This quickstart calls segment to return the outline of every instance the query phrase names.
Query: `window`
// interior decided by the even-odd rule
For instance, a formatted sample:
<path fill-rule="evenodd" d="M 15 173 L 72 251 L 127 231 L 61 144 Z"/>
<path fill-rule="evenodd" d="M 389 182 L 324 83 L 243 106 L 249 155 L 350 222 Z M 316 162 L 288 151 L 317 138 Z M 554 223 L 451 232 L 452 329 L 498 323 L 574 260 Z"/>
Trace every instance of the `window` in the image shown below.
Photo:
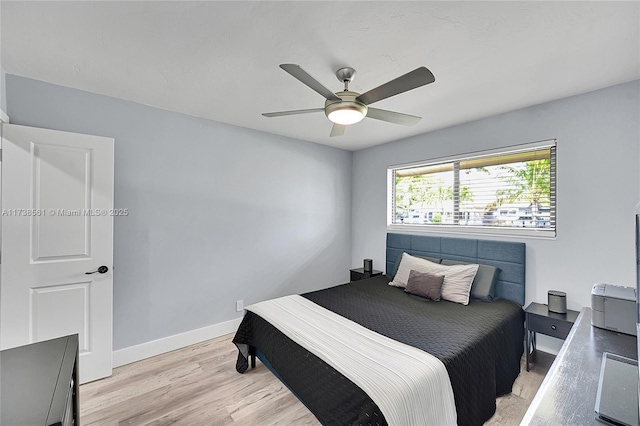
<path fill-rule="evenodd" d="M 389 226 L 394 229 L 416 227 L 432 230 L 438 227 L 450 230 L 463 229 L 468 232 L 470 227 L 480 232 L 555 236 L 555 178 L 556 164 L 555 157 L 556 141 L 552 140 L 512 147 L 495 151 L 469 154 L 455 157 L 388 168 L 389 180 Z"/>

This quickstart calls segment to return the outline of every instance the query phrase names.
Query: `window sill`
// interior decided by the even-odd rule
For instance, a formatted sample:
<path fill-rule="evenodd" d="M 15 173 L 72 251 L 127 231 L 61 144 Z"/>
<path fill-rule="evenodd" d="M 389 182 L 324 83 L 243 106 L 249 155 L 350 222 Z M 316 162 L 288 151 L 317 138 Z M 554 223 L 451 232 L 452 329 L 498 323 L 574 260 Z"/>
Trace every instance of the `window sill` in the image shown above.
<path fill-rule="evenodd" d="M 387 232 L 397 232 L 419 234 L 439 234 L 462 235 L 490 236 L 512 238 L 548 239 L 556 239 L 556 231 L 551 229 L 531 228 L 492 228 L 476 226 L 446 225 L 433 225 L 391 224 L 387 226 Z"/>

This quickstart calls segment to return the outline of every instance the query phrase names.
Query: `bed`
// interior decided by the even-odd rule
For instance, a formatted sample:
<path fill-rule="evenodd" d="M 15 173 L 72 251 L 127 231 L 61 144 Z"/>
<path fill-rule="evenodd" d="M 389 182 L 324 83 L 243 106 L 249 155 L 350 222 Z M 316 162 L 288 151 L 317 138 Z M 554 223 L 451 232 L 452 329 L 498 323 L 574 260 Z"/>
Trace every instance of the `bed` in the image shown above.
<path fill-rule="evenodd" d="M 526 248 L 523 243 L 388 233 L 385 275 L 300 295 L 296 300 L 304 304 L 311 304 L 387 338 L 435 357 L 446 369 L 453 394 L 456 423 L 466 425 L 482 424 L 495 413 L 495 397 L 509 392 L 520 370 L 524 334 L 524 314 L 522 310 L 524 299 Z M 318 348 L 298 343 L 286 329 L 287 322 L 278 325 L 261 311 L 247 311 L 233 340 L 239 350 L 236 370 L 241 373 L 247 369 L 256 355 L 314 414 L 322 424 L 363 424 L 382 425 L 394 423 L 377 395 L 373 398 L 358 385 L 341 369 Z M 411 294 L 389 284 L 404 253 L 434 260 L 447 259 L 449 263 L 481 264 L 497 268 L 492 301 L 470 300 L 467 305 L 443 300 L 436 302 Z M 425 405 L 433 398 L 423 398 Z"/>

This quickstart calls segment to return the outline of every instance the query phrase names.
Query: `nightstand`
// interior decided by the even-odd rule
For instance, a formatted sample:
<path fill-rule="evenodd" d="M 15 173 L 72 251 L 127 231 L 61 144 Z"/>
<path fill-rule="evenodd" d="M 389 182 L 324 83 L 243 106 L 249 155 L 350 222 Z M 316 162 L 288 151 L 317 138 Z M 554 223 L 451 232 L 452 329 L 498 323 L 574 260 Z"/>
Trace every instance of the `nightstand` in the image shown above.
<path fill-rule="evenodd" d="M 539 333 L 564 340 L 568 335 L 580 312 L 568 310 L 566 314 L 560 314 L 549 311 L 547 305 L 536 303 L 531 303 L 525 310 L 525 318 L 526 330 L 525 334 L 526 346 L 526 370 L 529 371 L 530 358 L 534 355 L 536 344 L 536 333 Z"/>
<path fill-rule="evenodd" d="M 370 272 L 366 272 L 365 273 L 364 268 L 356 268 L 350 270 L 350 280 L 351 282 L 376 276 L 381 275 L 382 275 L 383 271 L 374 270 Z"/>

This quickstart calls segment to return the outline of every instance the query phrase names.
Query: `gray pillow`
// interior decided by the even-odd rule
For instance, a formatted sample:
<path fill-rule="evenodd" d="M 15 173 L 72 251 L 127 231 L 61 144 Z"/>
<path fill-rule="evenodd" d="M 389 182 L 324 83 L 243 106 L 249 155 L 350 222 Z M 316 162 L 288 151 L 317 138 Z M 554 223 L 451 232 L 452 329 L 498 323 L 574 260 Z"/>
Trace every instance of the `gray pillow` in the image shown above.
<path fill-rule="evenodd" d="M 393 273 L 390 278 L 393 280 L 394 279 L 400 265 L 403 253 L 405 252 L 403 252 L 397 257 L 394 268 Z M 417 256 L 413 255 L 414 257 L 418 257 L 429 260 L 430 261 L 435 263 L 440 264 L 442 259 L 425 256 Z"/>
<path fill-rule="evenodd" d="M 499 274 L 500 270 L 493 266 L 479 264 L 479 268 L 472 284 L 470 296 L 474 299 L 491 302 L 494 298 L 494 291 L 495 283 Z M 441 265 L 459 265 L 470 264 L 470 262 L 459 261 L 446 259 L 442 259 Z"/>
<path fill-rule="evenodd" d="M 433 274 L 428 272 L 421 272 L 411 269 L 405 290 L 405 292 L 413 294 L 436 301 L 440 300 L 441 289 L 444 281 L 444 275 Z"/>

